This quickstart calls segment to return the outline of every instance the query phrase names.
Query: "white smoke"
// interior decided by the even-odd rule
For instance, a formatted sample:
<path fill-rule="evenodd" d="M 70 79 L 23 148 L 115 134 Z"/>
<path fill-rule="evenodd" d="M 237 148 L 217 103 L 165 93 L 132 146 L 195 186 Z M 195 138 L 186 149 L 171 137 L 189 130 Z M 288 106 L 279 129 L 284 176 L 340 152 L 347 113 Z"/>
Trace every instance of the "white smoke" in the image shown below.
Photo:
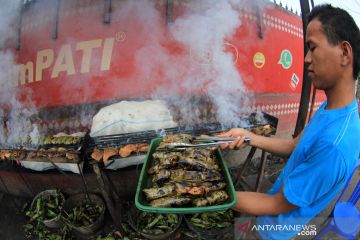
<path fill-rule="evenodd" d="M 229 127 L 240 124 L 240 116 L 249 105 L 250 100 L 248 91 L 243 84 L 241 76 L 234 63 L 234 56 L 226 50 L 227 41 L 232 38 L 241 24 L 239 6 L 245 2 L 231 0 L 200 0 L 196 1 L 176 1 L 183 3 L 184 13 L 174 18 L 172 24 L 166 29 L 165 20 L 161 13 L 166 8 L 159 8 L 153 1 L 126 1 L 126 6 L 121 6 L 122 14 L 139 16 L 142 24 L 141 29 L 137 29 L 139 36 L 146 36 L 144 45 L 138 49 L 135 55 L 137 78 L 141 78 L 144 82 L 162 79 L 151 96 L 155 99 L 161 98 L 172 102 L 179 111 L 179 115 L 186 119 L 186 124 L 198 123 L 199 115 L 204 114 L 194 101 L 194 95 L 201 95 L 210 100 L 214 109 L 216 120 Z M 164 42 L 169 41 L 169 37 L 175 47 L 175 53 L 170 51 Z M 153 26 L 165 26 L 159 28 Z"/>
<path fill-rule="evenodd" d="M 210 97 L 216 109 L 217 120 L 226 125 L 237 125 L 239 122 L 239 115 L 241 106 L 246 98 L 246 90 L 242 83 L 241 77 L 235 66 L 231 53 L 225 51 L 225 45 L 226 39 L 231 38 L 241 23 L 240 18 L 240 12 L 235 9 L 236 5 L 231 3 L 231 1 L 220 1 L 209 0 L 205 1 L 197 1 L 191 4 L 185 15 L 175 21 L 172 31 L 174 38 L 187 46 L 195 56 L 209 55 L 208 64 L 195 64 L 192 70 L 186 78 L 185 83 L 185 88 L 190 91 L 194 85 L 197 87 L 203 86 Z"/>
<path fill-rule="evenodd" d="M 18 92 L 17 88 L 18 80 L 18 66 L 16 62 L 16 56 L 15 45 L 17 42 L 17 37 L 20 15 L 20 10 L 22 5 L 22 1 L 18 0 L 9 1 L 5 0 L 0 0 L 1 7 L 0 10 L 0 85 L 1 89 L 0 100 L 0 107 L 4 109 L 0 109 L 0 144 L 7 144 L 12 145 L 18 143 L 28 142 L 30 134 L 31 133 L 31 138 L 35 140 L 39 134 L 32 124 L 30 118 L 38 112 L 33 105 L 31 99 L 31 92 L 26 89 L 22 89 L 22 92 Z M 18 100 L 23 97 L 23 101 Z M 26 106 L 22 105 L 26 102 Z"/>

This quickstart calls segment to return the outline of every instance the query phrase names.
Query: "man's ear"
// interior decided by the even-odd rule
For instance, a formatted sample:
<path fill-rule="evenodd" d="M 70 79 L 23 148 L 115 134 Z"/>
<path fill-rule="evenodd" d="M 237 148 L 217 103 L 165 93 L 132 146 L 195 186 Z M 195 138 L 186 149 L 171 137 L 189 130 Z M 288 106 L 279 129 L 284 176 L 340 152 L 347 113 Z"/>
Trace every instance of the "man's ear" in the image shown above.
<path fill-rule="evenodd" d="M 352 65 L 353 59 L 353 51 L 351 45 L 348 41 L 343 41 L 340 43 L 341 53 L 341 57 L 342 57 L 341 61 L 341 65 L 343 66 L 350 65 L 348 64 Z"/>

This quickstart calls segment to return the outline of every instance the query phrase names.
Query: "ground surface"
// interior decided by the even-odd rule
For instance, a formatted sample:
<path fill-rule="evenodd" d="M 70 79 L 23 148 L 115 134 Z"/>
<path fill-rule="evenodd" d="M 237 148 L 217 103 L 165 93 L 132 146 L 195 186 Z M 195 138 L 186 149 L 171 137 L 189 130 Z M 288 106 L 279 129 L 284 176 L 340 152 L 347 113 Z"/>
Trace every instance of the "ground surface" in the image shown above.
<path fill-rule="evenodd" d="M 0 240 L 21 240 L 25 238 L 23 227 L 27 220 L 22 211 L 25 203 L 30 201 L 32 199 L 24 199 L 8 195 L 5 193 L 0 193 Z M 276 158 L 270 158 L 267 162 L 265 173 L 265 178 L 261 186 L 261 191 L 265 192 L 269 189 L 284 165 L 284 160 Z M 258 172 L 259 172 L 260 158 L 254 158 L 249 167 L 245 173 L 246 181 L 254 188 Z M 316 222 L 318 229 L 322 229 L 324 220 L 329 215 L 333 207 L 334 203 L 332 203 L 318 216 L 322 217 Z M 350 190 L 352 189 L 359 180 L 360 176 L 360 172 L 357 172 L 352 180 Z M 343 239 L 334 233 L 330 232 L 324 239 L 334 240 L 339 239 Z M 233 177 L 236 178 L 236 174 L 239 168 L 238 166 L 231 169 Z M 243 186 L 239 186 L 237 190 L 242 190 Z M 312 239 L 310 238 L 295 238 L 298 239 Z M 360 209 L 360 203 L 358 203 L 358 209 Z M 348 192 L 345 196 L 346 199 L 349 193 Z"/>

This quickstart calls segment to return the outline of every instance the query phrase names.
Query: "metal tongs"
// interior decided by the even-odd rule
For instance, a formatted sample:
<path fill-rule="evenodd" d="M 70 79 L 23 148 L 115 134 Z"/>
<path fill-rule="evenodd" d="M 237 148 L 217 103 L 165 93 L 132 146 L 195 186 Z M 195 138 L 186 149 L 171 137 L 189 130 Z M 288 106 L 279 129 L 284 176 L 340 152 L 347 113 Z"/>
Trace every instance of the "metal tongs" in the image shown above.
<path fill-rule="evenodd" d="M 178 149 L 193 148 L 210 147 L 214 147 L 219 146 L 226 143 L 232 143 L 234 140 L 234 138 L 224 137 L 214 137 L 205 135 L 201 135 L 201 136 L 193 138 L 194 143 L 195 142 L 205 142 L 203 143 L 194 144 L 186 143 L 170 143 L 165 145 L 166 148 L 173 149 Z M 248 144 L 250 142 L 250 138 L 245 136 L 244 143 Z"/>

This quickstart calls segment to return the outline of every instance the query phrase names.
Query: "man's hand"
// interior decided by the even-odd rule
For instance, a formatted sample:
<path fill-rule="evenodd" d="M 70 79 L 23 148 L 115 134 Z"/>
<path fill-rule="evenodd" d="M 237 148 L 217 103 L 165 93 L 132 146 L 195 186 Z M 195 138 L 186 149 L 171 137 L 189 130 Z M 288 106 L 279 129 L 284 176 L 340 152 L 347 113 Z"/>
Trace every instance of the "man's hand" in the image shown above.
<path fill-rule="evenodd" d="M 233 137 L 234 139 L 235 140 L 231 143 L 230 144 L 226 143 L 220 146 L 221 149 L 225 149 L 228 148 L 233 149 L 237 149 L 245 147 L 247 144 L 244 143 L 244 141 L 245 137 L 249 137 L 250 139 L 254 138 L 255 134 L 251 132 L 241 128 L 234 128 L 226 132 L 222 133 L 216 136 L 221 137 Z"/>

